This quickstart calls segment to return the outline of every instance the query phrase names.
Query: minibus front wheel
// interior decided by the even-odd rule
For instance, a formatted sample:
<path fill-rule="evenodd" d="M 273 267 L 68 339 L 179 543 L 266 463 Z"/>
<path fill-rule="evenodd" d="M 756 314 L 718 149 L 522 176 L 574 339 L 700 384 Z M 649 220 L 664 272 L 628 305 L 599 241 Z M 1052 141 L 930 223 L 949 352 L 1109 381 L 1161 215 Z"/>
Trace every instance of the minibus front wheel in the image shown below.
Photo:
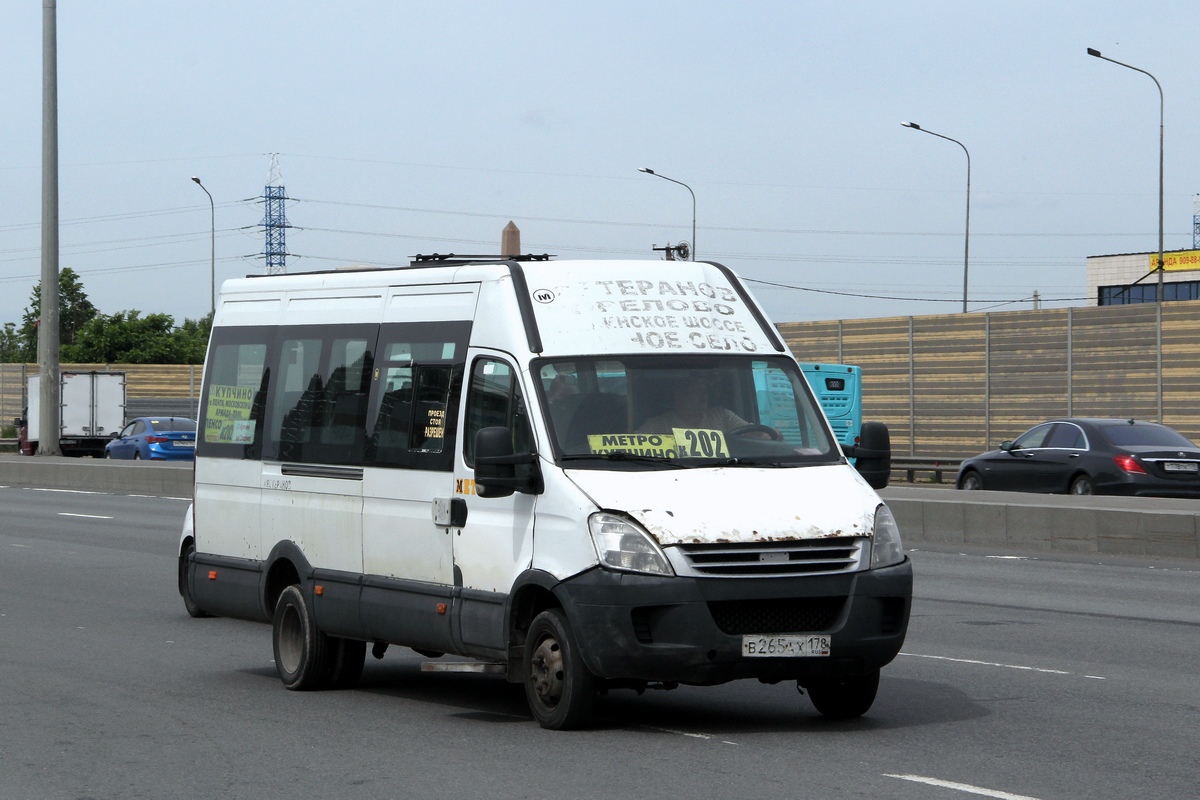
<path fill-rule="evenodd" d="M 861 716 L 869 710 L 873 703 L 877 693 L 880 671 L 876 669 L 861 675 L 815 680 L 805 685 L 813 705 L 823 716 L 833 719 L 849 719 Z"/>
<path fill-rule="evenodd" d="M 528 704 L 534 716 L 543 728 L 558 730 L 576 729 L 585 726 L 590 719 L 597 692 L 596 679 L 584 664 L 576 641 L 564 612 L 553 607 L 537 615 L 531 623 L 526 640 L 527 673 L 525 679 L 525 687 Z"/>

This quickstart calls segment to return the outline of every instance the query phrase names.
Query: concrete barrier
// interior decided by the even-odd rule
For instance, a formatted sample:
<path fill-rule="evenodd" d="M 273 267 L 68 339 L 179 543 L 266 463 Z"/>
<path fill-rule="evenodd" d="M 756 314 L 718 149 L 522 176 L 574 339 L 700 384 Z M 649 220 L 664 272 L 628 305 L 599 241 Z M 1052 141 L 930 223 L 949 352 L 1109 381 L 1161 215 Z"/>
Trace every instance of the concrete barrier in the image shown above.
<path fill-rule="evenodd" d="M 135 494 L 177 497 L 192 497 L 193 473 L 192 462 L 107 461 L 102 459 L 84 458 L 0 455 L 0 485 L 88 491 L 122 494 Z"/>
<path fill-rule="evenodd" d="M 894 485 L 880 492 L 897 517 L 905 545 L 918 546 L 923 544 L 977 546 L 1024 552 L 1162 557 L 1200 559 L 1200 500 L 1065 496 L 996 492 L 961 492 L 945 486 L 941 488 Z M 0 485 L 81 490 L 123 494 L 192 497 L 193 470 L 191 462 L 154 463 L 77 458 L 0 455 Z"/>
<path fill-rule="evenodd" d="M 1097 555 L 1143 556 L 1191 559 L 1200 558 L 1200 500 L 1048 495 L 1002 492 L 963 492 L 947 488 L 917 488 L 894 486 L 880 492 L 897 518 L 905 545 L 914 546 L 924 544 L 978 546 L 1028 552 Z"/>

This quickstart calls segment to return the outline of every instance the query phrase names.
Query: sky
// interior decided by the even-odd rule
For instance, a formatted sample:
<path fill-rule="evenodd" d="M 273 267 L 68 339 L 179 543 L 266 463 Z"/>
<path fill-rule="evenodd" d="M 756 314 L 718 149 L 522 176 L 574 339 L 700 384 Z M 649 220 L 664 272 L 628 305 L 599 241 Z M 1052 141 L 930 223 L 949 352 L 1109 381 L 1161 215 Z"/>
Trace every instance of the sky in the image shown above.
<path fill-rule="evenodd" d="M 416 253 L 498 253 L 502 228 L 511 220 L 521 229 L 523 251 L 567 258 L 662 258 L 652 247 L 692 240 L 697 258 L 721 262 L 743 276 L 776 322 L 960 313 L 966 256 L 970 312 L 1024 309 L 1086 305 L 1086 256 L 1157 250 L 1160 97 L 1149 76 L 1087 55 L 1087 47 L 1151 73 L 1163 87 L 1165 110 L 1164 248 L 1190 248 L 1200 173 L 1200 78 L 1195 67 L 1196 2 L 975 2 L 669 2 L 543 3 L 209 0 L 205 2 L 57 0 L 60 266 L 74 268 L 99 312 L 167 313 L 179 324 L 210 312 L 212 281 L 265 272 L 262 193 L 275 155 L 287 200 L 289 273 L 356 265 L 404 266 Z M 43 3 L 37 0 L 3 0 L 0 10 L 0 321 L 19 323 L 41 271 Z M 904 120 L 956 140 L 963 146 L 900 125 Z M 967 238 L 967 157 L 970 153 L 970 234 Z M 638 172 L 645 166 L 686 186 Z"/>

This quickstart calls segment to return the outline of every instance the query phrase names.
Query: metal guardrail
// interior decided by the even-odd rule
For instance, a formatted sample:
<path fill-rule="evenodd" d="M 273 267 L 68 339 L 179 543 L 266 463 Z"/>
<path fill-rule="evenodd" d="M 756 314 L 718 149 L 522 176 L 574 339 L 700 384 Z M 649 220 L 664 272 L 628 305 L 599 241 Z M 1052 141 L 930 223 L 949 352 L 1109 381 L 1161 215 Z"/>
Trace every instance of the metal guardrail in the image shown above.
<path fill-rule="evenodd" d="M 932 473 L 934 483 L 943 483 L 943 475 L 948 472 L 952 477 L 957 474 L 961 459 L 957 459 L 930 457 L 913 457 L 893 456 L 891 460 L 892 472 L 905 472 L 906 483 L 916 483 L 917 473 Z"/>

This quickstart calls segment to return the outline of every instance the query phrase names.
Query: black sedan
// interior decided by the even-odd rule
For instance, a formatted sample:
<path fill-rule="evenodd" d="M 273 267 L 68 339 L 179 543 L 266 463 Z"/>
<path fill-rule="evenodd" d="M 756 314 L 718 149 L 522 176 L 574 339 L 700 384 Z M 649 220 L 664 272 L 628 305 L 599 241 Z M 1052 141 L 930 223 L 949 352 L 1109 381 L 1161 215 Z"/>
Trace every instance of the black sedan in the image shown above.
<path fill-rule="evenodd" d="M 1065 418 L 1047 421 L 1028 430 L 1013 441 L 1002 442 L 998 449 L 962 461 L 956 487 L 967 490 L 983 489 L 1053 493 L 1200 497 L 1200 448 L 1173 429 L 1159 424 L 1129 419 Z"/>

